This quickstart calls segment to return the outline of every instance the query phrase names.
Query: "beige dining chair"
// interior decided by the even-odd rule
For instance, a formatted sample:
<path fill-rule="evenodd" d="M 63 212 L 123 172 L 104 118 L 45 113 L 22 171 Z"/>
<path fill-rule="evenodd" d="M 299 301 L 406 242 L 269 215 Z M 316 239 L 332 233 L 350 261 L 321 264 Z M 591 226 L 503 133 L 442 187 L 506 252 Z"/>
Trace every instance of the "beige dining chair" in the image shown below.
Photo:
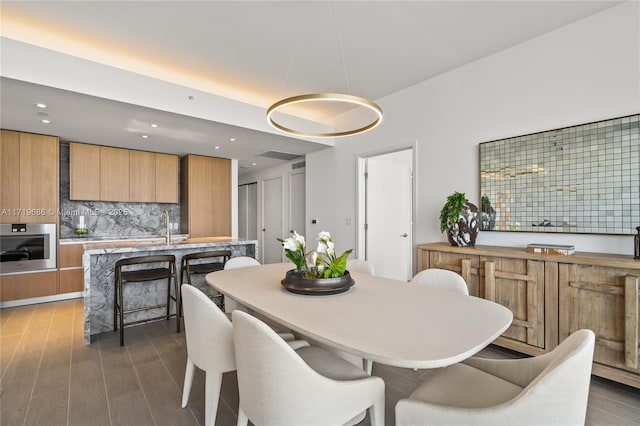
<path fill-rule="evenodd" d="M 370 275 L 374 275 L 374 269 L 373 265 L 369 262 L 365 260 L 357 259 L 348 259 L 347 262 L 346 269 L 350 272 L 359 272 L 364 273 Z"/>
<path fill-rule="evenodd" d="M 420 424 L 441 425 L 584 425 L 586 413 L 595 338 L 593 331 L 584 329 L 576 331 L 551 352 L 535 357 L 519 359 L 487 359 L 475 357 L 432 373 L 426 382 L 407 398 L 399 401 L 395 407 L 396 426 L 411 426 Z"/>
<path fill-rule="evenodd" d="M 233 341 L 233 328 L 232 324 L 226 315 L 212 300 L 196 287 L 184 283 L 181 287 L 187 350 L 187 359 L 181 406 L 185 408 L 188 404 L 196 366 L 205 372 L 205 425 L 210 426 L 215 424 L 218 403 L 223 373 L 236 370 L 236 364 Z M 307 342 L 299 340 L 293 340 L 287 343 L 293 350 L 308 346 Z"/>
<path fill-rule="evenodd" d="M 238 257 L 233 257 L 228 260 L 227 261 L 224 266 L 224 270 L 240 268 L 256 266 L 260 265 L 259 261 L 252 257 L 244 256 L 236 256 Z M 225 311 L 228 315 L 234 310 L 242 310 L 246 312 L 249 310 L 234 300 L 229 298 L 225 298 L 224 303 Z"/>
<path fill-rule="evenodd" d="M 295 351 L 279 338 L 275 332 L 260 320 L 242 311 L 234 311 L 232 315 L 234 326 L 234 340 L 240 401 L 238 415 L 238 425 L 247 425 L 249 420 L 256 425 L 342 425 L 369 409 L 372 426 L 382 426 L 384 422 L 384 381 L 378 377 L 371 377 L 362 370 L 329 352 L 314 346 L 306 347 Z"/>
<path fill-rule="evenodd" d="M 429 287 L 449 290 L 458 292 L 467 295 L 469 294 L 467 285 L 464 279 L 458 274 L 450 270 L 434 268 L 430 268 L 422 271 L 415 275 L 409 282 L 412 284 L 424 285 Z"/>

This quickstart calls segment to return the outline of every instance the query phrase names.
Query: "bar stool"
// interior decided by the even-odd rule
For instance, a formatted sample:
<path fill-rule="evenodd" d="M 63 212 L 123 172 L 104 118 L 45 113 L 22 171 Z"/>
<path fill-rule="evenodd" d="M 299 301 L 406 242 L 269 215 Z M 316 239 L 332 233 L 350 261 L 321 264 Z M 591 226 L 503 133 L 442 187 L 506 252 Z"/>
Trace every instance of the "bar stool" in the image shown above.
<path fill-rule="evenodd" d="M 123 259 L 117 261 L 115 265 L 114 315 L 114 332 L 118 330 L 118 322 L 120 330 L 120 346 L 124 346 L 124 326 L 140 323 L 163 318 L 168 319 L 176 315 L 177 321 L 177 332 L 180 333 L 180 317 L 181 311 L 180 294 L 178 284 L 174 255 L 156 255 L 154 256 L 142 256 Z M 167 294 L 167 300 L 166 304 L 151 306 L 141 307 L 125 310 L 124 305 L 123 289 L 125 284 L 158 280 L 166 278 L 168 283 Z M 124 323 L 124 315 L 129 313 L 165 307 L 166 305 L 167 310 L 165 315 Z M 123 267 L 128 266 L 149 264 L 152 263 L 167 263 L 167 267 L 159 267 L 135 270 L 123 270 Z M 170 314 L 170 302 L 173 298 L 176 308 L 176 313 Z M 173 284 L 175 296 L 171 296 L 171 279 L 173 279 Z"/>
<path fill-rule="evenodd" d="M 201 252 L 188 254 L 182 257 L 180 272 L 181 285 L 185 283 L 184 276 L 186 271 L 186 283 L 191 285 L 191 275 L 198 274 L 207 274 L 211 272 L 222 270 L 232 254 L 230 250 L 215 250 L 211 251 Z M 211 297 L 214 299 L 219 299 L 221 309 L 224 309 L 224 299 L 222 294 L 219 293 Z M 198 263 L 194 261 L 200 261 L 204 259 L 210 259 L 213 261 L 206 261 Z"/>

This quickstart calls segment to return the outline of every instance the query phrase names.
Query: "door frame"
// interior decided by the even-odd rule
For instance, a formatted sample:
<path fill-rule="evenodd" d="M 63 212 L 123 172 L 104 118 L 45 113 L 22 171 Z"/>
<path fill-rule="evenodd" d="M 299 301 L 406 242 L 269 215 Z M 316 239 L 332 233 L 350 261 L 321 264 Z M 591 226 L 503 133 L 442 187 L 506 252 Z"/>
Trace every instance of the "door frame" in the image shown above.
<path fill-rule="evenodd" d="M 411 190 L 412 196 L 411 227 L 411 241 L 412 247 L 411 251 L 412 255 L 410 259 L 412 274 L 415 274 L 416 256 L 416 244 L 415 240 L 417 203 L 417 189 L 418 173 L 416 165 L 417 157 L 417 140 L 410 143 L 357 154 L 356 161 L 356 259 L 366 260 L 366 232 L 365 228 L 366 220 L 366 183 L 365 179 L 366 165 L 366 160 L 370 158 L 393 153 L 401 151 L 410 150 L 412 157 L 412 186 Z"/>

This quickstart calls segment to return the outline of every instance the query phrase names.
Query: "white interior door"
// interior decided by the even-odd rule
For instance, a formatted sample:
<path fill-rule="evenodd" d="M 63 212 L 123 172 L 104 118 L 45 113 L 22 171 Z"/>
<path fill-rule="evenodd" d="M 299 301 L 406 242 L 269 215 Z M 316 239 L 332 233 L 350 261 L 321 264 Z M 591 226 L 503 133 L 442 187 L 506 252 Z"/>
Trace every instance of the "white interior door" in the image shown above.
<path fill-rule="evenodd" d="M 247 234 L 246 238 L 250 240 L 258 240 L 258 185 L 254 181 L 254 183 L 247 185 Z"/>
<path fill-rule="evenodd" d="M 240 185 L 238 188 L 238 238 L 245 239 L 247 238 L 248 232 L 248 185 Z"/>
<path fill-rule="evenodd" d="M 365 258 L 373 264 L 376 275 L 402 280 L 409 280 L 412 275 L 412 228 L 413 194 L 412 172 L 413 156 L 412 149 L 367 158 L 365 165 L 366 169 L 365 178 Z"/>
<path fill-rule="evenodd" d="M 281 243 L 276 240 L 289 234 L 283 230 L 283 200 L 282 177 L 278 177 L 262 181 L 262 237 L 260 253 L 261 262 L 265 264 L 270 263 L 279 263 L 283 261 L 283 251 Z"/>
<path fill-rule="evenodd" d="M 291 231 L 295 230 L 299 235 L 306 235 L 305 231 L 306 227 L 305 220 L 305 213 L 306 193 L 305 186 L 306 177 L 304 172 L 299 172 L 290 174 L 289 181 L 290 181 L 289 200 L 289 230 Z"/>
<path fill-rule="evenodd" d="M 254 183 L 239 185 L 238 190 L 238 237 L 243 239 L 256 240 L 257 238 L 257 218 L 258 214 L 257 189 L 257 184 L 255 181 Z"/>

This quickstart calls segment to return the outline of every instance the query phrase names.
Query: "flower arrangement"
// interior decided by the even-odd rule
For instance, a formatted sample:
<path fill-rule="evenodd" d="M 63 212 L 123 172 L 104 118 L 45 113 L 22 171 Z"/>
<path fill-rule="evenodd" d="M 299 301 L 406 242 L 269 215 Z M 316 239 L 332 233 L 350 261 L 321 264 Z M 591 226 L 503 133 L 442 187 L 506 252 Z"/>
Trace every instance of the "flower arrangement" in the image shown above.
<path fill-rule="evenodd" d="M 334 243 L 329 232 L 323 231 L 319 233 L 317 238 L 318 244 L 315 251 L 306 252 L 306 244 L 304 236 L 298 234 L 294 230 L 288 239 L 282 239 L 278 238 L 285 250 L 285 254 L 295 265 L 297 269 L 302 271 L 305 278 L 337 278 L 344 275 L 346 269 L 347 257 L 354 249 L 345 250 L 340 256 L 336 256 Z"/>

